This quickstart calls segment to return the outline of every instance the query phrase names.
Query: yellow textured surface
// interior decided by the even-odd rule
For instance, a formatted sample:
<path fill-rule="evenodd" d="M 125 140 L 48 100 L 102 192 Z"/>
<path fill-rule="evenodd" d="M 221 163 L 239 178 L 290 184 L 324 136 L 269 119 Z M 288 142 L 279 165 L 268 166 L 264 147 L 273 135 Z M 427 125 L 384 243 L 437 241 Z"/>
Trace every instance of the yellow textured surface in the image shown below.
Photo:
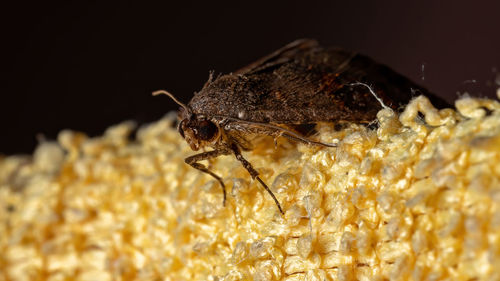
<path fill-rule="evenodd" d="M 89 138 L 80 133 L 66 131 L 59 133 L 58 142 L 41 143 L 32 156 L 13 156 L 0 158 L 0 280 L 500 280 L 500 105 L 497 101 L 466 98 L 456 102 L 457 111 L 449 109 L 436 111 L 423 96 L 414 100 L 399 117 L 384 109 L 378 115 L 379 128 L 374 130 L 353 124 L 339 131 L 324 125 L 318 137 L 323 141 L 341 140 L 338 148 L 317 148 L 280 140 L 276 150 L 271 139 L 262 142 L 255 151 L 244 153 L 277 196 L 287 214 L 281 216 L 269 195 L 247 173 L 233 157 L 224 155 L 211 163 L 212 169 L 222 176 L 229 190 L 227 206 L 223 208 L 220 187 L 215 180 L 183 163 L 183 158 L 193 154 L 172 126 L 174 114 L 139 130 L 135 142 L 127 138 L 134 124 L 124 123 L 109 129 L 102 137 Z"/>

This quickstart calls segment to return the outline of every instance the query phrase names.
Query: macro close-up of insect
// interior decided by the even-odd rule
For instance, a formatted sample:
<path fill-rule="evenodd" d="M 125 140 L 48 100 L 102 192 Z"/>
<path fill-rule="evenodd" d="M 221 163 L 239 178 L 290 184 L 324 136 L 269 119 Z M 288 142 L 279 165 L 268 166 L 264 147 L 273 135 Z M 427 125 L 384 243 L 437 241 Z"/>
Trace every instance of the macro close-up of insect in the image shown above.
<path fill-rule="evenodd" d="M 222 187 L 224 205 L 226 200 L 226 188 L 222 178 L 199 162 L 223 155 L 234 155 L 253 178 L 259 181 L 275 202 L 280 212 L 284 213 L 280 203 L 256 170 L 242 155 L 242 151 L 253 150 L 255 137 L 268 136 L 275 138 L 283 137 L 294 141 L 316 146 L 335 147 L 336 143 L 325 143 L 313 139 L 312 133 L 317 122 L 326 122 L 334 124 L 338 122 L 352 122 L 367 124 L 375 120 L 377 112 L 385 105 L 396 111 L 416 96 L 425 95 L 438 107 L 447 107 L 446 102 L 387 67 L 377 63 L 365 56 L 338 48 L 323 48 L 314 39 L 299 39 L 235 72 L 213 78 L 212 74 L 201 90 L 185 105 L 168 92 L 161 90 L 154 92 L 153 95 L 163 94 L 167 95 L 180 105 L 178 131 L 194 152 L 207 147 L 214 149 L 185 158 L 185 162 L 195 168 L 214 177 Z"/>
<path fill-rule="evenodd" d="M 133 1 L 66 1 L 62 3 L 6 1 L 3 22 L 2 99 L 0 153 L 0 280 L 326 280 L 500 280 L 500 48 L 498 29 L 499 1 L 455 1 L 448 4 L 437 1 L 349 1 L 267 2 L 201 1 L 162 1 L 157 3 Z"/>

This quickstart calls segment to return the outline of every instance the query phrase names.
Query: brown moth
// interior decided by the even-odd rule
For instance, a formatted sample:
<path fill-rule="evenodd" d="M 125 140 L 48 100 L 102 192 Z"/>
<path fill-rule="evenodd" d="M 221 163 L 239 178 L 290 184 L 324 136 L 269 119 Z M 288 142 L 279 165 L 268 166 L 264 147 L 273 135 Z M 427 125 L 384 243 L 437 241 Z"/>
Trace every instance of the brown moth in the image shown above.
<path fill-rule="evenodd" d="M 208 147 L 214 149 L 185 158 L 185 162 L 195 168 L 214 177 L 222 187 L 224 205 L 226 200 L 226 189 L 222 178 L 198 162 L 224 155 L 233 154 L 254 179 L 260 182 L 275 202 L 279 210 L 283 215 L 283 210 L 278 200 L 250 163 L 243 156 L 241 152 L 253 149 L 251 136 L 260 135 L 276 138 L 282 137 L 312 145 L 331 147 L 336 145 L 313 140 L 302 128 L 310 130 L 318 122 L 348 122 L 368 123 L 376 119 L 376 115 L 384 104 L 395 110 L 408 103 L 415 93 L 427 95 L 438 107 L 447 106 L 446 102 L 387 67 L 377 63 L 365 56 L 338 48 L 321 48 L 315 40 L 303 39 L 293 42 L 245 67 L 232 73 L 209 79 L 200 92 L 196 93 L 188 104 L 183 104 L 168 92 L 160 90 L 152 94 L 166 94 L 180 105 L 178 131 L 194 151 Z"/>

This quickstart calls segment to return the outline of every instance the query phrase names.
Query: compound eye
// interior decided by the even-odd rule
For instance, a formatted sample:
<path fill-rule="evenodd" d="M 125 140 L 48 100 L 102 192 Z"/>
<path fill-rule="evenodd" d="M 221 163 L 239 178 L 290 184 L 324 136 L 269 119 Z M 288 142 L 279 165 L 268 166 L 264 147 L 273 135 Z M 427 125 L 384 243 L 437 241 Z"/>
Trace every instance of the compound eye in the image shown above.
<path fill-rule="evenodd" d="M 209 121 L 205 120 L 200 122 L 199 123 L 198 129 L 197 131 L 197 135 L 201 140 L 208 141 L 212 140 L 216 135 L 218 131 L 218 129 L 216 125 Z"/>

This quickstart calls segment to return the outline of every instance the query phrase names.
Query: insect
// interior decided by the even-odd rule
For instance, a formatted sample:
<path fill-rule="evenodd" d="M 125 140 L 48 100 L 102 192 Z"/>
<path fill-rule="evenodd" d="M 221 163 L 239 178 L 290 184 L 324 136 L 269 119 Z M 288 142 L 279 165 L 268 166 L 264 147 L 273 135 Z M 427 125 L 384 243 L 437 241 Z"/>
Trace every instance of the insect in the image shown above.
<path fill-rule="evenodd" d="M 221 184 L 223 195 L 223 205 L 226 200 L 226 188 L 222 178 L 198 162 L 224 155 L 233 155 L 249 173 L 251 177 L 259 182 L 274 200 L 279 210 L 283 215 L 283 210 L 278 200 L 251 164 L 243 157 L 242 151 L 253 150 L 252 136 L 270 136 L 274 138 L 282 137 L 312 145 L 331 147 L 336 145 L 314 140 L 301 129 L 305 125 L 310 129 L 318 122 L 328 122 L 333 123 L 344 121 L 367 123 L 375 120 L 377 112 L 386 104 L 396 110 L 411 100 L 413 93 L 426 94 L 437 106 L 445 107 L 447 103 L 385 66 L 377 63 L 365 56 L 338 48 L 322 48 L 315 40 L 301 39 L 291 43 L 243 68 L 232 73 L 220 76 L 214 79 L 212 75 L 201 90 L 186 104 L 179 101 L 171 94 L 162 90 L 154 92 L 153 95 L 165 94 L 180 105 L 178 131 L 194 151 L 209 147 L 213 149 L 186 158 L 185 162 L 194 168 L 215 178 Z"/>

